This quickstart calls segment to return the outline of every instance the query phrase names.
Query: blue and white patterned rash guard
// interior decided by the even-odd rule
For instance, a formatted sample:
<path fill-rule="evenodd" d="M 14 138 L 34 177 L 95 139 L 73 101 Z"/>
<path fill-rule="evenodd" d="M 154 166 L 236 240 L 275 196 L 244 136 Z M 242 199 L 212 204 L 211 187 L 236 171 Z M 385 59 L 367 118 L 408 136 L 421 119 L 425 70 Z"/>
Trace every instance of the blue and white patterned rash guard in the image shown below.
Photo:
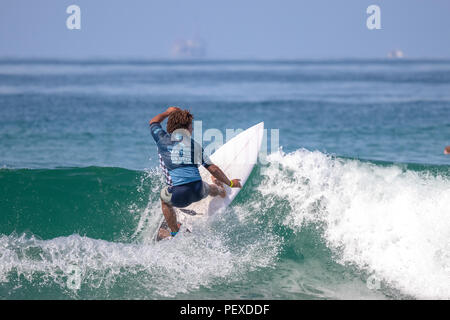
<path fill-rule="evenodd" d="M 169 186 L 177 186 L 200 180 L 201 178 L 198 168 L 202 164 L 206 169 L 211 163 L 209 157 L 204 154 L 203 148 L 189 135 L 183 134 L 181 130 L 176 130 L 172 135 L 163 130 L 160 123 L 156 122 L 150 124 L 151 133 L 157 145 L 160 165 L 166 177 L 166 181 Z"/>

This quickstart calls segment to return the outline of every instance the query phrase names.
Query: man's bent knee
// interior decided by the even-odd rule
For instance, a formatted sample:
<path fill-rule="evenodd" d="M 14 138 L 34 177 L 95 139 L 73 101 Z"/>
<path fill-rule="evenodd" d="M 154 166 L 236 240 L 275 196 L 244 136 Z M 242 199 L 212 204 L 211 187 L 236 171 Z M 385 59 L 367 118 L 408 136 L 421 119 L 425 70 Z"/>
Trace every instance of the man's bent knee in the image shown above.
<path fill-rule="evenodd" d="M 168 190 L 168 187 L 165 187 L 161 190 L 160 197 L 163 203 L 168 204 L 166 205 L 172 206 L 172 201 L 171 203 L 172 197 L 172 192 L 171 194 Z"/>

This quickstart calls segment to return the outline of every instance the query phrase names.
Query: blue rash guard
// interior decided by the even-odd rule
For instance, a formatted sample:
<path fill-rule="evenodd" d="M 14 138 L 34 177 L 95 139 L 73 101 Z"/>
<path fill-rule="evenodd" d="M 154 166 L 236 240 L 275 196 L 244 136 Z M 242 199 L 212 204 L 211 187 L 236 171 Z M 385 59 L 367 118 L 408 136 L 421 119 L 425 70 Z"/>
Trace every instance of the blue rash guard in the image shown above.
<path fill-rule="evenodd" d="M 161 199 L 166 203 L 176 207 L 183 208 L 208 196 L 209 192 L 209 185 L 202 181 L 198 168 L 199 165 L 203 165 L 207 169 L 211 164 L 208 156 L 204 155 L 204 151 L 198 143 L 194 141 L 190 135 L 175 133 L 169 134 L 161 128 L 161 123 L 155 123 L 150 124 L 151 133 L 157 145 L 160 165 L 166 177 L 166 182 L 168 186 L 161 190 Z"/>
<path fill-rule="evenodd" d="M 166 177 L 166 181 L 169 186 L 177 186 L 187 184 L 196 181 L 201 181 L 201 177 L 198 168 L 202 164 L 206 169 L 211 163 L 209 157 L 205 155 L 203 149 L 191 136 L 174 132 L 172 135 L 163 130 L 160 123 L 155 122 L 150 124 L 151 133 L 157 145 L 160 162 L 160 164 Z"/>

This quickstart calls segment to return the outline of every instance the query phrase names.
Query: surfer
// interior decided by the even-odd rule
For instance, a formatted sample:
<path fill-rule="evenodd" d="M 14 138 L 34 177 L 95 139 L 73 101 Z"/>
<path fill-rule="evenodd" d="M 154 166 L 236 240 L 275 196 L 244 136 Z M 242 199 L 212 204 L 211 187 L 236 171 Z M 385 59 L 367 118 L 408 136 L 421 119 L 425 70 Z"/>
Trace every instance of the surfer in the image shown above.
<path fill-rule="evenodd" d="M 444 150 L 444 154 L 450 154 L 450 146 L 446 146 Z"/>
<path fill-rule="evenodd" d="M 202 200 L 209 195 L 225 197 L 226 191 L 223 186 L 224 183 L 232 188 L 241 188 L 240 179 L 235 179 L 229 180 L 220 168 L 212 163 L 208 156 L 204 154 L 203 148 L 191 137 L 193 128 L 192 125 L 193 115 L 187 110 L 182 110 L 177 107 L 169 107 L 166 111 L 155 116 L 150 122 L 150 127 L 151 133 L 157 145 L 160 164 L 165 176 L 167 186 L 163 188 L 160 194 L 163 215 L 171 232 L 161 228 L 159 232 L 159 238 L 165 238 L 169 236 L 175 236 L 178 232 L 180 227 L 173 207 L 183 208 L 188 206 L 192 203 Z M 208 184 L 202 180 L 198 168 L 201 164 L 211 173 L 214 184 Z M 163 130 L 161 123 L 168 117 L 166 128 L 167 131 Z"/>

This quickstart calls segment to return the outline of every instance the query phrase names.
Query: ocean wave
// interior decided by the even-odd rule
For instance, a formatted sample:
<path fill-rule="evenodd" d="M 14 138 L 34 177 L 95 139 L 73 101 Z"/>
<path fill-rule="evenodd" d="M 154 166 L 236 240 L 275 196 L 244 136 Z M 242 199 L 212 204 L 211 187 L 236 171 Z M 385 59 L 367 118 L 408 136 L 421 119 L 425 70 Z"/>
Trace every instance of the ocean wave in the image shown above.
<path fill-rule="evenodd" d="M 315 223 L 323 226 L 322 236 L 335 255 L 335 259 L 341 264 L 353 266 L 378 279 L 387 287 L 395 289 L 409 296 L 426 299 L 450 299 L 450 212 L 448 206 L 450 202 L 450 183 L 448 167 L 441 167 L 438 173 L 428 170 L 409 170 L 401 165 L 378 165 L 367 162 L 334 158 L 319 152 L 310 152 L 306 150 L 299 150 L 290 154 L 275 154 L 270 157 L 270 164 L 264 171 L 265 178 L 257 188 L 267 199 L 286 199 L 291 209 L 284 219 L 284 223 L 298 233 L 308 224 Z"/>
<path fill-rule="evenodd" d="M 25 169 L 0 169 L 1 212 L 0 249 L 0 297 L 6 298 L 71 298 L 143 298 L 147 299 L 208 297 L 221 298 L 343 299 L 382 298 L 450 299 L 450 223 L 448 205 L 450 198 L 450 167 L 391 163 L 334 157 L 320 152 L 301 149 L 291 153 L 280 152 L 270 155 L 267 163 L 256 166 L 245 186 L 229 209 L 198 222 L 193 234 L 181 234 L 172 240 L 154 243 L 153 238 L 162 217 L 158 195 L 164 181 L 157 170 L 135 171 L 118 168 L 104 168 L 96 167 L 29 170 Z M 67 285 L 75 266 L 81 276 L 80 289 L 74 290 Z"/>

